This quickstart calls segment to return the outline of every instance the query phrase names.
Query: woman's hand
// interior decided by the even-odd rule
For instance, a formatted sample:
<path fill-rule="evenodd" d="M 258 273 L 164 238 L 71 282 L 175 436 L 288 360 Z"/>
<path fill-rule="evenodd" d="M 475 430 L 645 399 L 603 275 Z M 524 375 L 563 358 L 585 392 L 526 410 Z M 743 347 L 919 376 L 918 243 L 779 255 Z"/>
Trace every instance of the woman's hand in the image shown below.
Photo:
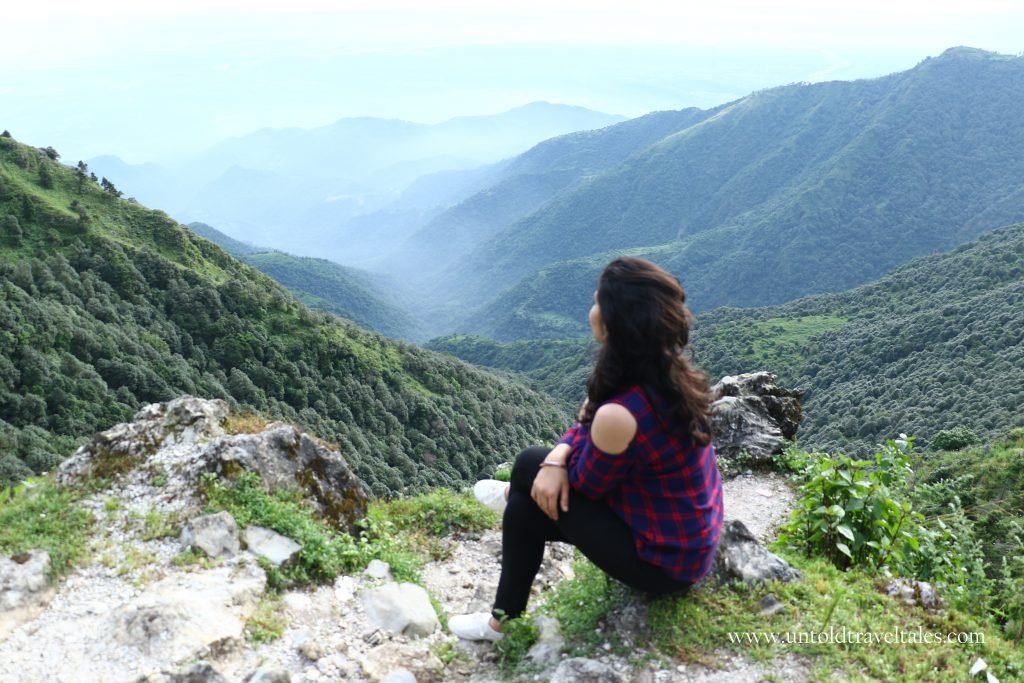
<path fill-rule="evenodd" d="M 555 466 L 542 466 L 535 478 L 531 490 L 531 497 L 551 520 L 557 520 L 559 510 L 567 513 L 568 509 L 570 487 L 567 468 Z M 549 452 L 544 462 L 566 464 L 571 449 L 567 444 L 559 444 Z"/>
<path fill-rule="evenodd" d="M 531 497 L 546 515 L 553 520 L 557 520 L 559 511 L 568 512 L 568 506 L 570 487 L 567 469 L 560 467 L 542 467 L 535 478 L 531 491 Z"/>

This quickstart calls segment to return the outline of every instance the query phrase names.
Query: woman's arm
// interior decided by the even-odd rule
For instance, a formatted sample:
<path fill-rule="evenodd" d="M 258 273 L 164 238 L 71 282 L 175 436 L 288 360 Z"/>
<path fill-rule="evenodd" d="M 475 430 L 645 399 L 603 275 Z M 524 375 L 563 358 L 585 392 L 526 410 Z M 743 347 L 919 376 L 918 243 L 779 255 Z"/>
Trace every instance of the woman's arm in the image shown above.
<path fill-rule="evenodd" d="M 617 485 L 626 475 L 634 463 L 622 456 L 635 438 L 638 426 L 636 419 L 625 406 L 615 403 L 607 403 L 597 410 L 588 433 L 584 430 L 578 433 L 569 465 L 569 479 L 574 489 L 591 499 L 600 498 Z"/>

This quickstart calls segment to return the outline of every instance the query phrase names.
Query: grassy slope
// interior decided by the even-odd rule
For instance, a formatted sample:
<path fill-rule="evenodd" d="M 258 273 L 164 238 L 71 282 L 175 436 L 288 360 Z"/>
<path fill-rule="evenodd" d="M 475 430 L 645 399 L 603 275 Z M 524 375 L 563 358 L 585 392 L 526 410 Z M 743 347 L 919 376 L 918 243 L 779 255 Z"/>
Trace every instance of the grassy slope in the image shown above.
<path fill-rule="evenodd" d="M 186 392 L 217 398 L 301 424 L 338 443 L 359 474 L 380 494 L 469 480 L 522 446 L 557 433 L 568 412 L 560 405 L 519 385 L 447 358 L 364 331 L 351 324 L 305 308 L 270 278 L 241 263 L 210 242 L 197 237 L 162 214 L 110 196 L 87 181 L 80 195 L 73 172 L 31 148 L 5 138 L 0 139 L 0 222 L 14 215 L 23 236 L 19 243 L 7 226 L 0 242 L 0 444 L 0 475 L 9 479 L 52 467 L 83 436 L 128 418 L 143 402 L 164 400 Z M 52 190 L 40 186 L 40 168 L 54 180 Z M 69 207 L 77 201 L 89 217 L 85 223 Z"/>

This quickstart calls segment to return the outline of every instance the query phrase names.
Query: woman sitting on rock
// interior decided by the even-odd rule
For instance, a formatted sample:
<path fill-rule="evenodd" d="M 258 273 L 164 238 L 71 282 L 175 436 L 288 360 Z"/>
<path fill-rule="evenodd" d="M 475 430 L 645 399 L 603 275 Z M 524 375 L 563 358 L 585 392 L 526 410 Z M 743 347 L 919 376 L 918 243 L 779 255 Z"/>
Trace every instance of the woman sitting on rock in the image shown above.
<path fill-rule="evenodd" d="M 589 317 L 592 332 L 600 347 L 578 421 L 553 449 L 531 447 L 517 456 L 509 485 L 492 480 L 481 481 L 473 488 L 478 498 L 498 510 L 504 508 L 501 571 L 493 612 L 451 617 L 449 627 L 453 634 L 469 640 L 500 640 L 503 620 L 517 618 L 526 608 L 532 584 L 540 568 L 546 541 L 570 542 L 612 578 L 653 594 L 685 593 L 713 564 L 722 518 L 722 490 L 709 428 L 710 393 L 706 376 L 693 368 L 685 353 L 692 316 L 685 305 L 685 294 L 677 279 L 647 260 L 621 257 L 611 262 L 601 275 Z"/>

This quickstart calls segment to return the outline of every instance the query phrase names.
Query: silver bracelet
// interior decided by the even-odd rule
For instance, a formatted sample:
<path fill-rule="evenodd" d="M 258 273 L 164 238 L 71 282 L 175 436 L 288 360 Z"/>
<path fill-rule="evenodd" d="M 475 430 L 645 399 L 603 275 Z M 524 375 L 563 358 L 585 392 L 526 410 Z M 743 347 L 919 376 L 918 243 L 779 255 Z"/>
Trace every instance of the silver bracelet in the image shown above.
<path fill-rule="evenodd" d="M 540 463 L 540 467 L 552 467 L 567 468 L 567 465 L 564 463 L 551 462 L 546 460 Z"/>

